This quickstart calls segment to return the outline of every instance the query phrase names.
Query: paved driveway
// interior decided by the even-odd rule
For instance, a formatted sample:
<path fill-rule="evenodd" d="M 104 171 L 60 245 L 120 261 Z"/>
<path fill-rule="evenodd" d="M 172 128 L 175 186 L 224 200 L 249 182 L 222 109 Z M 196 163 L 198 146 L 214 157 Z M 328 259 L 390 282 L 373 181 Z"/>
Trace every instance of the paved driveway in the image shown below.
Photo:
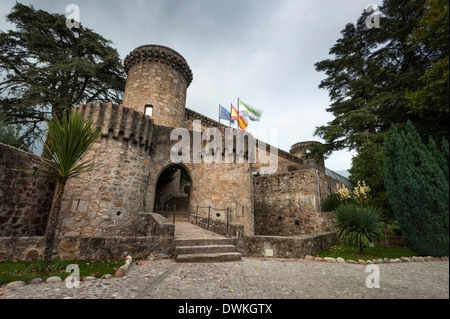
<path fill-rule="evenodd" d="M 393 298 L 434 299 L 449 298 L 449 261 L 439 261 L 381 264 L 373 269 L 358 264 L 336 263 L 307 261 L 302 259 L 294 260 L 277 259 L 243 258 L 242 262 L 212 263 L 177 263 L 170 259 L 146 260 L 133 263 L 126 276 L 121 278 L 101 279 L 90 281 L 80 281 L 80 288 L 67 288 L 65 282 L 30 285 L 14 288 L 4 287 L 0 289 L 0 299 L 45 299 L 49 298 L 128 299 L 205 299 L 302 299 L 333 298 L 380 299 Z M 378 278 L 379 288 L 373 287 Z"/>

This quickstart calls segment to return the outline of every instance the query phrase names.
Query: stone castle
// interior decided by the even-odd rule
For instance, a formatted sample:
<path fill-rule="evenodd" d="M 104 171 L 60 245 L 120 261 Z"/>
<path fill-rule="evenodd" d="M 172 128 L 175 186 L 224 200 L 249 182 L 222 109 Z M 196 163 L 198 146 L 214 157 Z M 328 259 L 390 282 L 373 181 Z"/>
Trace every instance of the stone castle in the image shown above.
<path fill-rule="evenodd" d="M 236 159 L 239 154 L 245 160 L 226 163 L 195 161 L 174 163 L 169 155 L 177 140 L 170 139 L 173 128 L 185 128 L 192 142 L 196 138 L 195 123 L 201 123 L 201 130 L 215 127 L 224 132 L 226 126 L 185 107 L 187 89 L 193 79 L 192 71 L 183 57 L 172 49 L 158 45 L 144 45 L 133 50 L 124 61 L 127 80 L 122 106 L 109 103 L 90 103 L 77 108 L 83 115 L 101 127 L 101 136 L 86 156 L 95 160 L 95 166 L 93 170 L 69 180 L 64 193 L 54 255 L 67 258 L 114 258 L 129 255 L 138 258 L 154 254 L 169 256 L 174 253 L 174 231 L 177 224 L 172 218 L 186 217 L 190 222 L 234 239 L 240 252 L 245 255 L 264 256 L 268 250 L 274 257 L 294 257 L 313 252 L 334 242 L 334 229 L 329 212 L 322 211 L 320 202 L 342 185 L 349 185 L 348 180 L 326 169 L 322 162 L 314 162 L 304 157 L 305 151 L 312 142 L 301 142 L 293 145 L 289 152 L 277 149 L 268 156 L 276 156 L 277 170 L 272 174 L 264 174 L 265 162 L 249 160 L 249 134 L 245 133 L 244 148 L 214 150 L 219 157 L 231 152 Z M 42 255 L 44 233 L 55 184 L 36 174 L 33 178 L 13 168 L 18 165 L 37 168 L 42 165 L 37 156 L 0 144 L 0 259 L 31 259 Z M 275 148 L 257 140 L 255 152 L 266 152 Z M 190 159 L 197 155 L 194 147 L 189 147 Z M 207 143 L 201 139 L 202 147 Z"/>

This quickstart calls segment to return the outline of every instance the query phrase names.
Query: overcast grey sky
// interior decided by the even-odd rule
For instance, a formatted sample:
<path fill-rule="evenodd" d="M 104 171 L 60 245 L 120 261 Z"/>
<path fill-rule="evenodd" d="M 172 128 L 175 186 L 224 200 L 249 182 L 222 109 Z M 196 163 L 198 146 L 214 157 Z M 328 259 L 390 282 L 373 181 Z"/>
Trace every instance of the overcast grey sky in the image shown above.
<path fill-rule="evenodd" d="M 324 75 L 315 71 L 314 63 L 327 58 L 329 50 L 340 36 L 340 32 L 348 22 L 355 23 L 368 4 L 381 5 L 382 0 L 159 0 L 100 1 L 90 0 L 51 1 L 47 0 L 27 0 L 19 2 L 50 12 L 65 14 L 67 4 L 73 3 L 79 6 L 81 23 L 113 42 L 122 59 L 136 47 L 146 44 L 158 44 L 167 46 L 179 52 L 187 61 L 193 71 L 194 79 L 188 89 L 186 106 L 213 119 L 218 119 L 218 104 L 230 107 L 230 103 L 236 104 L 237 98 L 264 111 L 261 122 L 250 122 L 247 130 L 256 136 L 288 152 L 293 143 L 310 140 L 323 141 L 313 135 L 315 128 L 333 119 L 326 109 L 330 103 L 327 91 L 317 88 Z M 326 167 L 336 171 L 350 169 L 352 156 L 347 150 L 335 153 L 326 160 Z M 0 6 L 0 29 L 4 31 L 12 27 L 5 20 L 5 16 L 15 4 L 16 0 L 2 0 Z M 258 130 L 269 132 L 270 128 L 278 128 L 278 142 L 270 141 L 270 136 L 258 136 Z"/>

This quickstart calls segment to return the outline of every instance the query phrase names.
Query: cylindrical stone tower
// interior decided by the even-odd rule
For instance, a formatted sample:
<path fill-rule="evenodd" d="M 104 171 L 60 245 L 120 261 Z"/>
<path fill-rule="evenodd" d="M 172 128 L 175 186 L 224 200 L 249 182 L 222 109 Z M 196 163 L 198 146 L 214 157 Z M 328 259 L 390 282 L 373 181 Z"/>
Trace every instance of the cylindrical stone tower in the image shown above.
<path fill-rule="evenodd" d="M 59 236 L 79 236 L 86 237 L 119 236 L 143 236 L 147 235 L 148 217 L 142 217 L 140 213 L 144 211 L 145 193 L 150 166 L 150 153 L 154 130 L 151 119 L 134 110 L 123 106 L 98 102 L 80 106 L 77 110 L 85 117 L 101 127 L 101 136 L 93 145 L 89 152 L 85 155 L 84 159 L 94 159 L 94 169 L 68 180 L 64 194 L 60 219 Z"/>
<path fill-rule="evenodd" d="M 289 152 L 291 154 L 300 158 L 306 159 L 308 160 L 310 159 L 315 162 L 323 166 L 324 166 L 324 159 L 323 154 L 311 154 L 311 158 L 308 158 L 308 154 L 306 154 L 306 152 L 309 148 L 311 146 L 315 144 L 321 144 L 320 142 L 314 141 L 303 141 L 305 142 L 300 142 L 293 145 L 292 146 Z"/>
<path fill-rule="evenodd" d="M 177 52 L 167 47 L 158 45 L 145 45 L 137 48 L 130 53 L 124 60 L 125 70 L 127 73 L 127 79 L 124 96 L 123 105 L 150 116 L 156 125 L 175 127 L 181 127 L 184 119 L 187 86 L 188 88 L 193 78 L 192 72 L 185 59 Z"/>

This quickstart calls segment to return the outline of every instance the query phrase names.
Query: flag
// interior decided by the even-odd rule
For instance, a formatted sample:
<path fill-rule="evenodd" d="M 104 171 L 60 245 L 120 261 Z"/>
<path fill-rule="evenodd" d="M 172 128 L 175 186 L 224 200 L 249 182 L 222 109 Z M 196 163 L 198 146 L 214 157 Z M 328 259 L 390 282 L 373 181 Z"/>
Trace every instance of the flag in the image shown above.
<path fill-rule="evenodd" d="M 233 105 L 231 105 L 231 121 L 237 121 L 238 119 L 238 113 L 236 109 L 235 109 Z"/>
<path fill-rule="evenodd" d="M 248 118 L 247 118 L 244 116 L 239 116 L 239 122 L 238 120 L 239 126 L 239 128 L 244 129 L 248 126 Z"/>
<path fill-rule="evenodd" d="M 262 115 L 262 111 L 259 110 L 239 100 L 239 107 L 243 107 L 242 112 L 240 109 L 240 116 L 241 114 L 249 118 L 250 120 L 255 121 L 259 121 Z"/>
<path fill-rule="evenodd" d="M 256 117 L 250 113 L 247 109 L 243 109 L 242 111 L 240 108 L 239 113 L 239 114 L 248 118 L 249 120 L 254 121 L 260 121 L 260 118 Z"/>
<path fill-rule="evenodd" d="M 229 111 L 221 105 L 220 106 L 220 110 L 219 119 L 222 119 L 230 121 L 231 120 L 231 116 Z"/>

